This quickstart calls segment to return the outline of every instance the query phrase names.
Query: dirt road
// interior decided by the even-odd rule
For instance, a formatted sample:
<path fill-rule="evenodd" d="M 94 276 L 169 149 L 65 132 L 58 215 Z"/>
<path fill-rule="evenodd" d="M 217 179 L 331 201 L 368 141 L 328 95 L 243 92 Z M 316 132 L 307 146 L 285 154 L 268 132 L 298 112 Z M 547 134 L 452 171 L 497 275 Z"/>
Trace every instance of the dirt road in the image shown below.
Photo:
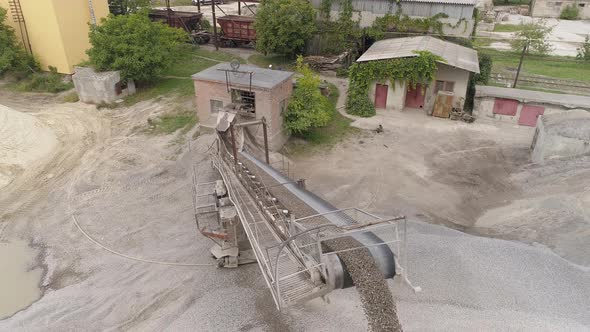
<path fill-rule="evenodd" d="M 278 314 L 257 266 L 252 265 L 233 270 L 213 268 L 208 253 L 209 241 L 197 235 L 192 214 L 190 181 L 192 165 L 203 159 L 213 137 L 207 134 L 190 132 L 185 135 L 149 136 L 141 132 L 148 119 L 171 109 L 167 101 L 143 102 L 129 108 L 99 110 L 79 104 L 60 104 L 51 100 L 0 95 L 5 105 L 33 116 L 53 132 L 59 143 L 52 149 L 48 161 L 25 171 L 37 176 L 15 177 L 0 198 L 0 243 L 28 243 L 32 259 L 20 273 L 28 275 L 30 269 L 41 269 L 38 299 L 34 297 L 6 317 L 0 318 L 0 330 L 15 331 L 113 330 L 150 331 L 320 330 L 325 331 L 363 330 L 367 325 L 354 288 L 330 294 L 331 305 L 315 300 L 301 307 Z M 339 207 L 360 206 L 373 212 L 402 211 L 410 216 L 410 271 L 412 279 L 425 290 L 417 296 L 397 282 L 389 282 L 398 303 L 399 317 L 405 330 L 428 330 L 469 331 L 475 329 L 528 330 L 583 330 L 590 326 L 590 271 L 566 261 L 547 250 L 520 243 L 478 237 L 422 222 L 422 214 L 432 215 L 432 221 L 448 215 L 468 226 L 477 212 L 460 208 L 465 198 L 478 193 L 472 181 L 479 181 L 488 193 L 501 196 L 507 185 L 486 187 L 493 180 L 473 175 L 463 185 L 473 190 L 463 195 L 446 183 L 431 180 L 444 175 L 429 165 L 445 162 L 472 163 L 469 159 L 455 157 L 473 146 L 465 143 L 478 135 L 461 135 L 447 145 L 430 143 L 446 132 L 428 122 L 421 125 L 433 135 L 419 144 L 413 126 L 400 121 L 399 133 L 386 124 L 387 136 L 366 135 L 343 143 L 319 157 L 314 155 L 301 158 L 299 168 L 307 173 L 310 187 Z M 519 170 L 526 161 L 524 147 L 513 152 Z M 510 167 L 489 164 L 483 170 L 511 174 Z M 510 156 L 502 148 L 485 160 Z M 436 151 L 437 158 L 420 157 L 420 152 Z M 345 173 L 347 169 L 358 174 L 357 179 Z M 485 206 L 495 204 L 478 197 Z M 481 133 L 494 130 L 483 125 Z M 99 246 L 88 238 L 92 238 L 111 251 Z"/>

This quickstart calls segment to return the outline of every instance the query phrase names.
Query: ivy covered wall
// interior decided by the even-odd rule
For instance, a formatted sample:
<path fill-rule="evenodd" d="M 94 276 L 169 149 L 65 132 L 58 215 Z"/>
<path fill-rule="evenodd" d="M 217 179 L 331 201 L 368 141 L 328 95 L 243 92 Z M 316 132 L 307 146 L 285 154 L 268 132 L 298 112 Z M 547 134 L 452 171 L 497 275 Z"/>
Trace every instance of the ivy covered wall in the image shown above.
<path fill-rule="evenodd" d="M 388 80 L 391 82 L 398 81 L 402 81 L 411 86 L 414 87 L 418 84 L 428 85 L 435 77 L 437 69 L 436 61 L 444 62 L 444 59 L 427 51 L 414 52 L 419 56 L 408 58 L 392 59 L 371 61 L 353 64 L 349 69 L 349 87 L 346 104 L 346 109 L 347 113 L 363 117 L 369 117 L 376 114 L 375 106 L 369 98 L 369 91 L 370 85 L 376 82 L 383 83 Z"/>

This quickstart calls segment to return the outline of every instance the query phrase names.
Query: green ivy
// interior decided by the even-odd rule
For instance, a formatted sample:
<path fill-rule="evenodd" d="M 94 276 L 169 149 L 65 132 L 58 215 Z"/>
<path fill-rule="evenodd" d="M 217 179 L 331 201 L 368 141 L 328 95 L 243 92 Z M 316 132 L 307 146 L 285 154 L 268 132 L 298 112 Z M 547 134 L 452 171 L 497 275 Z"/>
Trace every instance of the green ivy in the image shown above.
<path fill-rule="evenodd" d="M 375 19 L 373 25 L 366 30 L 367 35 L 375 40 L 379 40 L 384 38 L 386 32 L 398 32 L 425 33 L 432 32 L 442 36 L 444 34 L 443 29 L 445 26 L 454 29 L 458 27 L 463 23 L 464 25 L 464 32 L 466 31 L 468 24 L 467 19 L 463 18 L 459 20 L 454 24 L 441 22 L 440 19 L 448 18 L 448 15 L 444 13 L 439 13 L 430 17 L 420 18 L 413 18 L 402 13 L 400 7 L 395 14 L 385 14 L 387 15 Z"/>
<path fill-rule="evenodd" d="M 434 79 L 437 68 L 436 62 L 446 62 L 442 58 L 427 51 L 414 51 L 419 56 L 408 58 L 393 59 L 372 61 L 352 64 L 349 69 L 349 87 L 346 105 L 347 113 L 357 115 L 363 117 L 369 117 L 376 114 L 374 105 L 369 98 L 368 94 L 370 86 L 373 82 L 384 82 L 388 80 L 391 82 L 402 81 L 414 87 L 418 84 L 428 84 Z"/>

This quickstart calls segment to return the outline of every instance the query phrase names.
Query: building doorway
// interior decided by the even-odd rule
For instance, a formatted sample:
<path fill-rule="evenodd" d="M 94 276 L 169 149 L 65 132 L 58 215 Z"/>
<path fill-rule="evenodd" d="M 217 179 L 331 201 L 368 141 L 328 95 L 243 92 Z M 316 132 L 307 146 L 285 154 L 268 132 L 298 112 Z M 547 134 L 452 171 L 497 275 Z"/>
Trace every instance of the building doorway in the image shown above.
<path fill-rule="evenodd" d="M 378 108 L 386 108 L 388 89 L 388 85 L 378 84 L 376 84 L 375 97 L 375 107 Z"/>
<path fill-rule="evenodd" d="M 407 87 L 407 91 L 405 101 L 405 107 L 416 108 L 424 108 L 425 92 L 426 87 L 417 83 L 414 89 L 409 84 Z"/>

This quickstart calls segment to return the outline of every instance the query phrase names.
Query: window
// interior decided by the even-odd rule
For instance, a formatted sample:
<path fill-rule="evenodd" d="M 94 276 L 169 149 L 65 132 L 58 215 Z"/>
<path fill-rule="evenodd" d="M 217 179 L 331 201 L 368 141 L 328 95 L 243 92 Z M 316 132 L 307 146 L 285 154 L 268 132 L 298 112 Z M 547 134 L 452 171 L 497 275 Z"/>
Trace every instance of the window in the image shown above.
<path fill-rule="evenodd" d="M 579 3 L 578 6 L 583 8 L 584 6 L 585 8 L 585 3 Z"/>
<path fill-rule="evenodd" d="M 555 6 L 560 7 L 562 4 L 562 2 L 555 2 Z"/>
<path fill-rule="evenodd" d="M 438 92 L 439 91 L 444 91 L 453 92 L 454 90 L 454 86 L 455 82 L 454 82 L 438 80 L 435 82 L 434 93 L 437 94 Z"/>
<path fill-rule="evenodd" d="M 241 105 L 239 109 L 243 111 L 248 114 L 243 115 L 248 115 L 255 116 L 255 93 L 251 91 L 242 90 L 236 89 L 232 89 L 231 92 L 232 103 Z"/>
<path fill-rule="evenodd" d="M 218 100 L 215 100 L 211 99 L 210 101 L 211 113 L 216 113 L 221 110 L 223 109 L 223 102 Z"/>

